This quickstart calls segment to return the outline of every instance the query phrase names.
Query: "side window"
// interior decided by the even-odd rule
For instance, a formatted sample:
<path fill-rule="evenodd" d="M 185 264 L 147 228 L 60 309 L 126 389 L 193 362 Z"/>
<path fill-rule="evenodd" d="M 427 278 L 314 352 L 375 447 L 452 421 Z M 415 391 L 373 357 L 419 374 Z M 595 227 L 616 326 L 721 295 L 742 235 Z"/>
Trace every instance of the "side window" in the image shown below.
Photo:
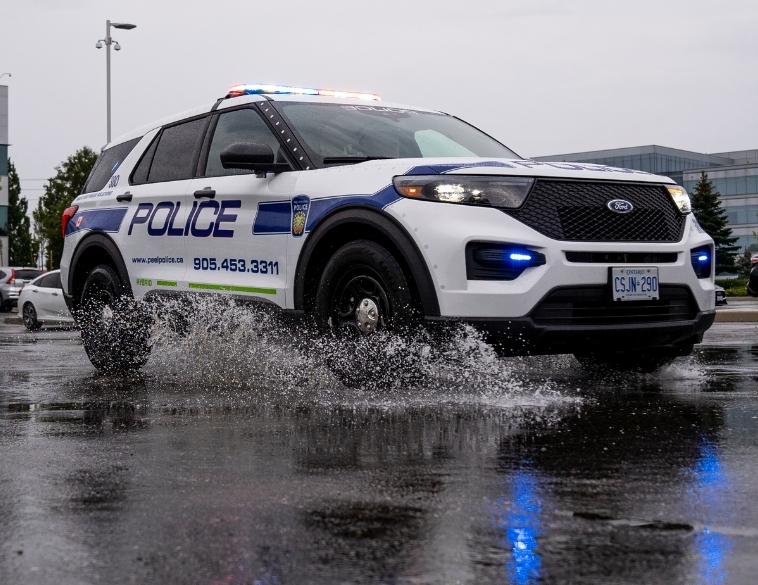
<path fill-rule="evenodd" d="M 149 171 L 157 145 L 159 136 L 156 136 L 143 154 L 135 169 L 132 174 L 131 179 L 131 184 L 142 184 L 147 183 Z"/>
<path fill-rule="evenodd" d="M 259 114 L 253 109 L 246 108 L 220 114 L 215 128 L 208 155 L 205 176 L 217 176 L 249 173 L 250 171 L 235 169 L 224 169 L 221 163 L 220 153 L 234 143 L 249 142 L 270 145 L 275 155 L 275 162 L 288 162 L 283 152 L 280 152 L 280 145 L 276 137 L 271 131 Z"/>
<path fill-rule="evenodd" d="M 61 286 L 60 273 L 56 273 L 54 274 L 49 274 L 42 277 L 36 282 L 36 286 L 44 288 L 62 288 Z"/>
<path fill-rule="evenodd" d="M 201 118 L 164 128 L 159 137 L 148 175 L 148 183 L 188 179 L 194 176 L 196 157 L 202 140 L 207 119 Z"/>
<path fill-rule="evenodd" d="M 116 145 L 103 151 L 98 158 L 86 182 L 82 192 L 85 193 L 99 191 L 105 187 L 108 181 L 123 161 L 137 144 L 141 138 L 137 138 Z"/>

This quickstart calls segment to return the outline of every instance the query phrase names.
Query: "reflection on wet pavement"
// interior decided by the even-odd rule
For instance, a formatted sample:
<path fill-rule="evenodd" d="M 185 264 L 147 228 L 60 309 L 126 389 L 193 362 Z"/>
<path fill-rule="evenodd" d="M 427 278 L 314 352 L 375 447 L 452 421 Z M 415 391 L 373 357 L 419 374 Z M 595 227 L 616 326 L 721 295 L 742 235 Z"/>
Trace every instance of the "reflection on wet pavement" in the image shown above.
<path fill-rule="evenodd" d="M 14 326 L 0 325 L 3 366 L 0 381 L 0 583 L 198 583 L 221 584 L 348 583 L 751 583 L 758 570 L 758 473 L 758 346 L 755 328 L 730 324 L 713 329 L 695 357 L 681 361 L 656 376 L 587 377 L 569 357 L 513 360 L 468 370 L 472 388 L 446 374 L 430 388 L 395 388 L 383 392 L 341 388 L 321 372 L 296 388 L 284 388 L 281 373 L 265 379 L 260 367 L 243 370 L 241 349 L 230 348 L 223 368 L 237 367 L 232 376 L 207 371 L 182 377 L 177 348 L 167 348 L 142 375 L 124 379 L 97 376 L 89 366 L 74 333 L 55 331 L 27 335 Z M 208 367 L 196 353 L 184 346 L 194 362 Z"/>

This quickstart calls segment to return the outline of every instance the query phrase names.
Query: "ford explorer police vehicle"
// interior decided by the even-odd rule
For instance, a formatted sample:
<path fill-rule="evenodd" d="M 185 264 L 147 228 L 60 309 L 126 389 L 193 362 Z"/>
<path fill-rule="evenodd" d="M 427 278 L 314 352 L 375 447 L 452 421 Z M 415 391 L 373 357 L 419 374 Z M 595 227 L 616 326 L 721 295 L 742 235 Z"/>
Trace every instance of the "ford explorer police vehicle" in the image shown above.
<path fill-rule="evenodd" d="M 105 146 L 81 194 L 63 214 L 64 250 L 61 267 L 65 297 L 81 326 L 85 349 L 96 368 L 121 371 L 142 365 L 149 353 L 149 334 L 137 300 L 197 294 L 230 295 L 269 303 L 289 313 L 306 316 L 334 334 L 371 335 L 376 329 L 399 330 L 409 324 L 471 323 L 502 354 L 573 353 L 585 364 L 651 370 L 691 350 L 714 320 L 713 242 L 693 218 L 687 192 L 667 177 L 593 164 L 536 161 L 521 158 L 498 141 L 460 119 L 439 111 L 384 103 L 375 95 L 267 85 L 238 85 L 214 103 L 134 131 Z"/>

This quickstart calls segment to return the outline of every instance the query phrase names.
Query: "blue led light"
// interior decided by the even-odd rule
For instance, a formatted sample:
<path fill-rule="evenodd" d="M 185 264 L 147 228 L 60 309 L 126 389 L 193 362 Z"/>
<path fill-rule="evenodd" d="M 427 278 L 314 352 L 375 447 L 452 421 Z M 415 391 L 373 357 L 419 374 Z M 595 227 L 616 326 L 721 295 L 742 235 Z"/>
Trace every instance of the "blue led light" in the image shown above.
<path fill-rule="evenodd" d="M 708 262 L 709 257 L 705 254 L 700 254 L 702 255 L 697 256 L 697 261 L 703 263 Z"/>
<path fill-rule="evenodd" d="M 512 252 L 509 256 L 510 260 L 518 262 L 529 262 L 533 259 L 531 255 L 519 252 Z"/>

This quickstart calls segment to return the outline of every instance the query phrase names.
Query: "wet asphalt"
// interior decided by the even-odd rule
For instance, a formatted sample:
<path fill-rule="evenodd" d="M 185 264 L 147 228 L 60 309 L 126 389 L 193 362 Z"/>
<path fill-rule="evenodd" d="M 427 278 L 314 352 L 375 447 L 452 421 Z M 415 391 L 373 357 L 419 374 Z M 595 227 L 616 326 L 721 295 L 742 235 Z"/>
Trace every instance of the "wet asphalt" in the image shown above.
<path fill-rule="evenodd" d="M 541 583 L 750 584 L 758 580 L 758 324 L 716 324 L 696 352 L 656 375 L 587 376 L 570 357 L 516 359 L 465 372 L 459 380 L 441 379 L 422 389 L 404 388 L 384 392 L 341 389 L 283 351 L 264 364 L 259 354 L 212 338 L 156 351 L 144 374 L 126 379 L 97 375 L 88 363 L 76 332 L 49 330 L 29 334 L 18 325 L 0 323 L 0 584 L 148 583 L 251 584 L 428 583 Z M 277 375 L 276 369 L 298 370 L 298 377 Z"/>

